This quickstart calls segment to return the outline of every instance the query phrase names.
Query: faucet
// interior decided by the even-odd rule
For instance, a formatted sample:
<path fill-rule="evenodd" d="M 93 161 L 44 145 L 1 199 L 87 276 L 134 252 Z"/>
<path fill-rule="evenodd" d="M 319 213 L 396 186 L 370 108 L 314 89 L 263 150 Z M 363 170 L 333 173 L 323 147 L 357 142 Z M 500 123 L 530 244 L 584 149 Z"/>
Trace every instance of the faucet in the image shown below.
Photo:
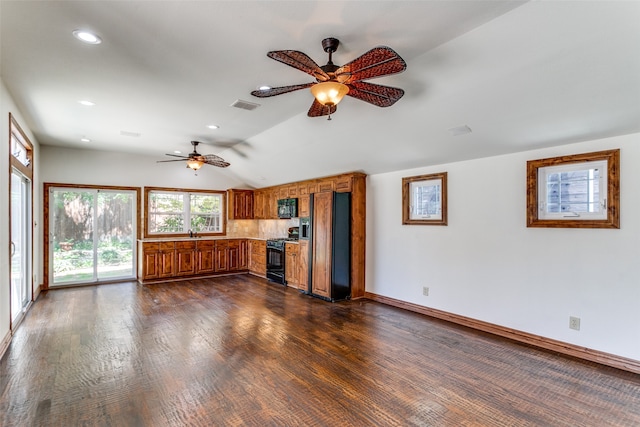
<path fill-rule="evenodd" d="M 191 238 L 195 237 L 194 236 L 194 234 L 192 230 L 192 229 L 189 229 L 188 231 L 190 239 Z"/>

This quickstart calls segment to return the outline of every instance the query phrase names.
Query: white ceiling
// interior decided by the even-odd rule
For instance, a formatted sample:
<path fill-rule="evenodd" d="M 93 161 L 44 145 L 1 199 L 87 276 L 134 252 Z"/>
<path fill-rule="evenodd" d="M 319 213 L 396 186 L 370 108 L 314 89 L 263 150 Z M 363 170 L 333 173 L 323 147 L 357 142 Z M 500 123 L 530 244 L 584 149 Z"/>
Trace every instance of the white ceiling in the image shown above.
<path fill-rule="evenodd" d="M 371 174 L 508 153 L 640 131 L 640 1 L 628 1 L 308 1 L 0 1 L 1 76 L 40 144 L 139 154 L 150 170 L 162 171 L 177 164 L 155 164 L 173 150 L 191 151 L 189 140 L 201 140 L 200 154 L 219 154 L 232 164 L 224 172 L 257 187 L 356 170 Z M 305 116 L 313 98 L 308 89 L 261 100 L 249 94 L 260 85 L 278 86 L 311 82 L 310 76 L 266 57 L 266 51 L 289 49 L 304 51 L 321 66 L 328 61 L 320 40 L 334 36 L 342 41 L 333 62 L 341 66 L 378 44 L 390 46 L 407 61 L 407 72 L 371 81 L 405 89 L 405 96 L 392 107 L 382 109 L 347 96 L 331 121 Z M 82 44 L 71 36 L 74 29 L 91 29 L 101 36 L 104 43 L 95 46 Z M 230 107 L 238 99 L 261 104 L 254 112 Z M 474 132 L 453 137 L 448 129 L 467 124 Z M 87 99 L 97 104 L 86 108 L 77 102 Z M 218 124 L 221 128 L 212 132 L 205 126 Z"/>

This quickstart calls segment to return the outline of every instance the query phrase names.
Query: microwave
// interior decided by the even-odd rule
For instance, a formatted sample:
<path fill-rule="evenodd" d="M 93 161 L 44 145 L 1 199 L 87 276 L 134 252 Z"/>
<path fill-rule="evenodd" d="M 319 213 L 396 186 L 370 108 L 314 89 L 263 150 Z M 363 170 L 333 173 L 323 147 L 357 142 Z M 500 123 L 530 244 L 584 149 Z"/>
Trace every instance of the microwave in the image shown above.
<path fill-rule="evenodd" d="M 277 208 L 278 218 L 285 218 L 285 219 L 297 217 L 298 213 L 298 198 L 289 198 L 287 199 L 279 199 L 277 203 Z"/>

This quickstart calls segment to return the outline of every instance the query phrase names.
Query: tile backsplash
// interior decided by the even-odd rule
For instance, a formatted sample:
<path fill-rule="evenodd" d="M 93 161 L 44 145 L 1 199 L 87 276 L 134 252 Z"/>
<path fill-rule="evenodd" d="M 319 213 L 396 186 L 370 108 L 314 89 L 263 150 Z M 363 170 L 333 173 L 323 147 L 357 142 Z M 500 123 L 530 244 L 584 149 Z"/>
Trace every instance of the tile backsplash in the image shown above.
<path fill-rule="evenodd" d="M 278 238 L 283 238 L 288 236 L 288 228 L 299 226 L 299 218 L 294 218 L 290 219 L 256 220 L 229 220 L 227 223 L 227 237 L 244 238 L 259 238 L 263 239 Z"/>

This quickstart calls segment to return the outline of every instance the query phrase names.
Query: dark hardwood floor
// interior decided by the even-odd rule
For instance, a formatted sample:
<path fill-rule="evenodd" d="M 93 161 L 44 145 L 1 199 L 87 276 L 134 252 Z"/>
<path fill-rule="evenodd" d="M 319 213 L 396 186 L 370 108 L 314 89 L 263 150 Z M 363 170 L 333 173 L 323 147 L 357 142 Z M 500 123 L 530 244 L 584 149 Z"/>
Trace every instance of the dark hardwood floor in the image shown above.
<path fill-rule="evenodd" d="M 328 303 L 258 278 L 243 275 L 145 286 L 129 283 L 57 290 L 43 293 L 29 312 L 0 363 L 0 425 L 5 426 L 447 426 L 640 426 L 640 376 L 587 362 L 571 359 L 367 300 Z"/>

